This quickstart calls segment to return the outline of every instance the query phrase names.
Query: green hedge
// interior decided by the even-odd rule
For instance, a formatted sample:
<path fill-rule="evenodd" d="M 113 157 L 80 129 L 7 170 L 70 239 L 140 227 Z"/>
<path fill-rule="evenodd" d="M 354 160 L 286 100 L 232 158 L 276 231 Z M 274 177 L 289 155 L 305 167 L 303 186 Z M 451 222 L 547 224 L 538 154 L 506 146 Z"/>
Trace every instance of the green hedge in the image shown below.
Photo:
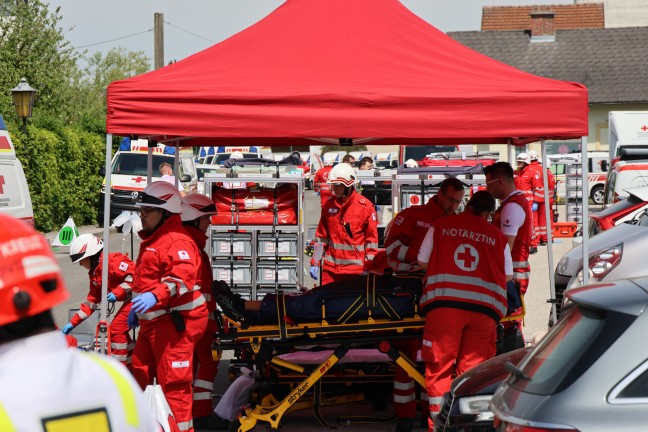
<path fill-rule="evenodd" d="M 48 130 L 29 125 L 25 135 L 20 128 L 8 127 L 19 158 L 24 165 L 33 205 L 36 228 L 40 231 L 46 232 L 60 229 L 70 215 L 77 225 L 96 224 L 99 193 L 103 178 L 98 174 L 99 168 L 105 164 L 105 138 L 97 134 L 81 131 L 67 126 Z M 28 149 L 23 146 L 26 142 Z"/>

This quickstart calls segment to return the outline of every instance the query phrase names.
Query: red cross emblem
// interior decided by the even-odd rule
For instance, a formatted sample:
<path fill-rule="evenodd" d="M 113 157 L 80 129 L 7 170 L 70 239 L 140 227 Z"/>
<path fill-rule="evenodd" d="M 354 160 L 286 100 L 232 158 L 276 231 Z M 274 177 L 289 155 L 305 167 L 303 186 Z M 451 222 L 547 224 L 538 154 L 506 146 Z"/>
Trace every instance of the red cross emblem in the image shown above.
<path fill-rule="evenodd" d="M 479 255 L 476 249 L 472 245 L 468 244 L 462 244 L 455 250 L 454 257 L 455 264 L 461 269 L 465 271 L 474 271 L 477 267 L 479 260 Z"/>
<path fill-rule="evenodd" d="M 0 194 L 2 194 L 4 193 L 3 186 L 5 183 L 5 181 L 4 176 L 0 176 Z"/>
<path fill-rule="evenodd" d="M 640 129 L 644 131 L 644 133 L 647 129 L 648 131 L 648 126 L 645 125 L 640 128 Z"/>
<path fill-rule="evenodd" d="M 130 179 L 139 184 L 141 182 L 146 181 L 146 178 L 139 176 L 138 177 L 134 177 Z"/>

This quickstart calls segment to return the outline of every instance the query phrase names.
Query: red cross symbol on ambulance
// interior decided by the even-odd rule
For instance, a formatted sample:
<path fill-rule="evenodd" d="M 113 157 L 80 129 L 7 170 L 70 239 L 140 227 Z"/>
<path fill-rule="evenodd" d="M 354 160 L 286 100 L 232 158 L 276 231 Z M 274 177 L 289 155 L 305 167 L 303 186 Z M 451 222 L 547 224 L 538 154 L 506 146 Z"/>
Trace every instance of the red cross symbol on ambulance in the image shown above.
<path fill-rule="evenodd" d="M 479 262 L 479 255 L 476 249 L 472 245 L 468 244 L 462 244 L 457 247 L 454 253 L 454 259 L 455 263 L 458 267 L 464 271 L 468 271 L 470 272 L 476 270 L 477 266 Z"/>
<path fill-rule="evenodd" d="M 0 194 L 4 194 L 3 185 L 5 184 L 5 180 L 4 176 L 0 176 Z"/>
<path fill-rule="evenodd" d="M 142 182 L 146 180 L 146 178 L 139 176 L 138 177 L 134 177 L 130 179 L 137 183 L 140 184 L 138 183 Z"/>

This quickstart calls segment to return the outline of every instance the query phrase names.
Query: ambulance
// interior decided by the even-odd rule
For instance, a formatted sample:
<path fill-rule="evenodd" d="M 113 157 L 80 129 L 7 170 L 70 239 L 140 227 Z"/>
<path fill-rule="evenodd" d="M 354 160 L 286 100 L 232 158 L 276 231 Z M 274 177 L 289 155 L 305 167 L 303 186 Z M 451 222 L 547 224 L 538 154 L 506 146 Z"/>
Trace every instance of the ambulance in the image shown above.
<path fill-rule="evenodd" d="M 606 169 L 608 166 L 608 153 L 600 151 L 588 152 L 588 195 L 594 204 L 601 205 L 604 201 L 604 190 L 607 176 Z M 581 162 L 581 153 L 570 153 L 566 154 L 550 155 L 548 157 L 551 166 L 551 170 L 554 175 L 556 183 L 556 188 L 559 202 L 564 202 L 566 198 L 566 173 L 568 165 L 580 166 Z"/>
<path fill-rule="evenodd" d="M 143 139 L 135 140 L 126 137 L 122 141 L 119 149 L 113 157 L 111 164 L 110 213 L 110 219 L 113 219 L 124 211 L 138 211 L 136 204 L 140 193 L 147 185 L 148 153 L 148 141 Z M 194 158 L 192 151 L 185 152 L 181 150 L 179 160 L 179 180 L 186 193 L 196 192 L 197 188 L 197 177 Z M 159 167 L 161 163 L 166 162 L 174 166 L 175 160 L 175 147 L 158 144 L 152 151 L 152 181 L 160 180 Z M 101 190 L 98 211 L 98 221 L 100 225 L 104 222 L 104 207 L 106 187 L 104 178 Z"/>
<path fill-rule="evenodd" d="M 22 220 L 30 226 L 34 227 L 34 219 L 32 203 L 26 177 L 21 162 L 17 158 L 15 150 L 2 116 L 0 114 L 0 213 L 6 214 Z"/>

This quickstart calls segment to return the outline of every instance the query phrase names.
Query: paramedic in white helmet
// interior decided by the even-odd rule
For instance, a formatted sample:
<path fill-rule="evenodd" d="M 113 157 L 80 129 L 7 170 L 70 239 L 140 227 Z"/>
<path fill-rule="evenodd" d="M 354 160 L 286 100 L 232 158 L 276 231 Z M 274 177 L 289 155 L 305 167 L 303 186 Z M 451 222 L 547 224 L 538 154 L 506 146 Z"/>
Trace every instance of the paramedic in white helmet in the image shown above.
<path fill-rule="evenodd" d="M 321 283 L 325 284 L 346 279 L 363 273 L 365 262 L 374 258 L 378 248 L 377 219 L 374 204 L 368 199 L 355 191 L 356 172 L 348 163 L 340 163 L 331 170 L 328 177 L 328 182 L 331 186 L 333 196 L 324 205 L 316 232 L 316 241 L 324 243 L 323 267 L 320 273 L 319 263 L 311 261 L 311 277 L 317 280 L 321 276 Z"/>
<path fill-rule="evenodd" d="M 189 194 L 182 199 L 182 224 L 200 251 L 200 269 L 201 291 L 207 301 L 206 303 L 209 314 L 207 329 L 202 338 L 198 340 L 194 354 L 195 370 L 193 388 L 193 424 L 196 429 L 216 430 L 226 428 L 227 424 L 224 420 L 213 415 L 212 398 L 214 381 L 218 370 L 219 360 L 213 358 L 211 346 L 215 339 L 215 334 L 219 331 L 215 317 L 216 304 L 212 296 L 211 286 L 213 280 L 211 262 L 210 258 L 205 249 L 208 237 L 206 233 L 211 223 L 211 216 L 217 214 L 214 202 L 207 196 L 200 194 Z"/>
<path fill-rule="evenodd" d="M 133 341 L 129 333 L 128 316 L 131 309 L 131 285 L 135 268 L 135 263 L 125 255 L 119 252 L 109 253 L 108 262 L 108 288 L 107 301 L 112 304 L 118 301 L 123 303 L 113 318 L 109 326 L 110 348 L 110 355 L 121 362 L 130 369 L 132 353 L 134 346 Z M 89 290 L 85 301 L 81 304 L 79 309 L 67 324 L 63 327 L 62 332 L 67 335 L 77 326 L 95 312 L 101 304 L 103 256 L 103 241 L 91 234 L 82 234 L 71 243 L 69 250 L 69 254 L 73 263 L 77 263 L 88 271 L 89 281 Z"/>
<path fill-rule="evenodd" d="M 0 298 L 0 430 L 5 431 L 91 431 L 107 430 L 131 432 L 143 432 L 160 430 L 137 384 L 123 365 L 109 357 L 68 348 L 64 335 L 56 329 L 51 309 L 62 304 L 69 298 L 59 266 L 44 237 L 22 221 L 6 215 L 0 214 Z"/>
<path fill-rule="evenodd" d="M 135 320 L 139 319 L 140 328 L 133 356 L 132 367 L 133 374 L 142 388 L 157 380 L 165 395 L 180 431 L 193 431 L 192 411 L 193 397 L 192 387 L 194 362 L 193 355 L 197 343 L 206 332 L 208 311 L 205 298 L 201 292 L 200 251 L 181 222 L 182 204 L 180 195 L 176 188 L 166 182 L 152 182 L 139 194 L 138 205 L 143 228 L 139 233 L 141 240 L 132 287 L 133 297 L 129 325 L 136 326 Z"/>

